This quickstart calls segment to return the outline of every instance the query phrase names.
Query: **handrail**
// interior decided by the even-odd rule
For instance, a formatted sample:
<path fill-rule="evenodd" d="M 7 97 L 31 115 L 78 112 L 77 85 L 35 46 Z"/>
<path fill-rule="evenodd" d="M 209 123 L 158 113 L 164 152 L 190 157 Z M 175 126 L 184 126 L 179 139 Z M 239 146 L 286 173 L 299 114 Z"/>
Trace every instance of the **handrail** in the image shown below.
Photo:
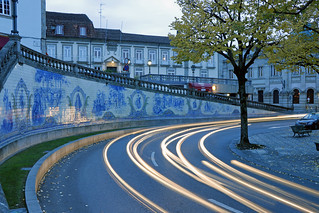
<path fill-rule="evenodd" d="M 12 58 L 12 57 L 16 55 L 16 51 L 17 43 L 15 41 L 9 40 L 6 45 L 2 48 L 2 54 L 0 54 L 0 73 L 4 72 L 6 66 Z"/>
<path fill-rule="evenodd" d="M 181 84 L 192 82 L 206 83 L 217 84 L 222 84 L 233 85 L 238 86 L 238 81 L 234 79 L 211 78 L 202 77 L 190 76 L 172 75 L 152 74 L 148 74 L 140 77 L 140 79 L 148 81 L 162 82 L 166 82 L 183 83 Z M 252 85 L 251 81 L 247 81 L 246 84 L 246 86 L 250 86 Z"/>
<path fill-rule="evenodd" d="M 185 96 L 193 98 L 222 103 L 240 106 L 240 99 L 238 98 L 226 96 L 210 93 L 200 91 L 196 91 L 191 89 L 161 84 L 148 81 L 140 80 L 123 76 L 119 74 L 114 74 L 105 72 L 82 66 L 75 64 L 62 61 L 40 53 L 21 45 L 21 54 L 24 58 L 43 65 L 56 69 L 65 73 L 84 77 L 99 80 L 105 81 L 107 83 L 111 82 L 119 85 L 128 87 L 157 92 L 170 93 L 179 96 Z M 292 108 L 290 108 L 263 103 L 251 101 L 247 101 L 247 106 L 249 107 L 273 111 L 286 112 L 292 110 Z"/>

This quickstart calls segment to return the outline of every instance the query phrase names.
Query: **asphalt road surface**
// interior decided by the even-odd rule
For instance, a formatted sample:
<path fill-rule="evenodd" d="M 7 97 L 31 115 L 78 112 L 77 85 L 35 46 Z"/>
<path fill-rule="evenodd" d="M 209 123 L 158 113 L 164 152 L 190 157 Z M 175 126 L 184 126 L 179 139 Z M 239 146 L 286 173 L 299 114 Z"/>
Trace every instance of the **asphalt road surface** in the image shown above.
<path fill-rule="evenodd" d="M 84 148 L 75 152 L 61 160 L 47 175 L 38 192 L 38 197 L 42 209 L 46 212 L 91 212 L 95 213 L 110 212 L 184 212 L 282 212 L 319 212 L 319 186 L 310 181 L 300 181 L 280 173 L 273 173 L 269 170 L 259 167 L 256 172 L 252 165 L 248 165 L 230 151 L 229 144 L 240 137 L 240 127 L 238 121 L 221 121 L 223 122 L 200 123 L 196 124 L 150 128 Z M 271 131 L 271 127 L 279 128 L 290 125 L 291 121 L 271 121 L 259 123 L 252 123 L 249 128 L 250 135 Z"/>

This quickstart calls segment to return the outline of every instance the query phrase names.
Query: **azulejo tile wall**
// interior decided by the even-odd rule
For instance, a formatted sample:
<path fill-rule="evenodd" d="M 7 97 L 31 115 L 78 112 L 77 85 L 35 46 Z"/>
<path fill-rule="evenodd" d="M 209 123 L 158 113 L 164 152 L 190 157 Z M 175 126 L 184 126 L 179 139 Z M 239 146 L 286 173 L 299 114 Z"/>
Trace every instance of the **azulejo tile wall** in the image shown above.
<path fill-rule="evenodd" d="M 99 122 L 106 122 L 121 119 L 137 119 L 188 117 L 194 117 L 239 116 L 239 107 L 217 103 L 198 100 L 166 94 L 156 93 L 135 89 L 131 89 L 119 86 L 72 77 L 42 70 L 26 65 L 17 65 L 11 73 L 6 82 L 3 89 L 0 93 L 0 131 L 1 137 L 0 141 L 17 134 L 21 134 L 28 131 L 42 130 L 59 127 L 66 125 L 93 124 Z M 249 114 L 257 114 L 270 113 L 259 110 L 249 110 Z"/>

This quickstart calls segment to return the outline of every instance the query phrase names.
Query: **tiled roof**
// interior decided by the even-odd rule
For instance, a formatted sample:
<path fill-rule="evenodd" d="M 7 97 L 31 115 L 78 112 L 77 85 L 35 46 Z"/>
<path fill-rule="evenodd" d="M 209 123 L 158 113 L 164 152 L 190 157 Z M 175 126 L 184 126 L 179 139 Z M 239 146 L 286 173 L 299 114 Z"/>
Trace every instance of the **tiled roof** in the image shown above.
<path fill-rule="evenodd" d="M 47 36 L 72 37 L 80 37 L 79 30 L 80 27 L 86 27 L 87 31 L 87 37 L 94 37 L 94 27 L 92 21 L 84 14 L 59 13 L 57 12 L 48 12 L 47 10 L 46 14 Z M 56 35 L 55 30 L 57 25 L 63 25 L 63 35 Z"/>
<path fill-rule="evenodd" d="M 47 26 L 47 37 L 79 37 L 79 27 L 83 26 L 87 27 L 87 37 L 107 41 L 139 42 L 148 43 L 152 43 L 169 45 L 170 43 L 169 38 L 164 36 L 155 36 L 136 34 L 126 33 L 122 33 L 121 30 L 113 29 L 108 29 L 94 28 L 92 21 L 84 14 L 74 14 L 66 13 L 50 12 L 46 12 L 47 16 L 46 18 Z M 55 25 L 64 25 L 64 35 L 55 35 Z"/>
<path fill-rule="evenodd" d="M 155 36 L 136 34 L 127 33 L 123 33 L 119 30 L 113 29 L 104 29 L 96 28 L 95 30 L 96 34 L 96 38 L 102 39 L 106 39 L 108 41 L 114 41 L 133 42 L 137 42 L 152 43 L 165 44 L 169 45 L 170 43 L 169 38 L 164 36 Z"/>

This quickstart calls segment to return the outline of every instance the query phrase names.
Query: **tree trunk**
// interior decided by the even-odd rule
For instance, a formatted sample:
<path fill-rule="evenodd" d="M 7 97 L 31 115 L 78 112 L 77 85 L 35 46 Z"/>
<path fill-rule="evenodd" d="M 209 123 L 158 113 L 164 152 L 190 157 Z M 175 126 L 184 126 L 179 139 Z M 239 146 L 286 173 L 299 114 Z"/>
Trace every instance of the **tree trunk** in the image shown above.
<path fill-rule="evenodd" d="M 244 77 L 238 77 L 239 87 L 240 104 L 241 116 L 241 133 L 240 142 L 238 145 L 239 148 L 245 149 L 250 148 L 251 145 L 249 141 L 248 134 L 248 123 L 247 104 L 247 98 L 245 85 L 246 81 L 246 78 Z"/>

